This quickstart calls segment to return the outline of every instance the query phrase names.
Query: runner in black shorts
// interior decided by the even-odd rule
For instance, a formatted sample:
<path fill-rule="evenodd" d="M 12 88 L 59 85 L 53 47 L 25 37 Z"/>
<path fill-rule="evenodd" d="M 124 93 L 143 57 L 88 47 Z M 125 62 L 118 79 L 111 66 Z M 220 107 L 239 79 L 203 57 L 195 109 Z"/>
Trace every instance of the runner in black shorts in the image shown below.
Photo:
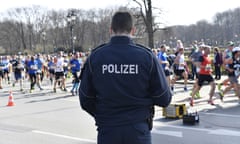
<path fill-rule="evenodd" d="M 210 46 L 204 46 L 203 48 L 204 52 L 202 56 L 199 59 L 199 63 L 197 63 L 197 67 L 200 69 L 198 73 L 199 75 L 198 81 L 196 87 L 194 87 L 192 93 L 190 101 L 190 105 L 193 106 L 194 104 L 194 100 L 193 102 L 194 96 L 199 90 L 200 90 L 203 85 L 203 84 L 205 81 L 209 83 L 211 87 L 209 94 L 209 98 L 208 103 L 212 105 L 214 105 L 212 98 L 215 92 L 215 83 L 214 79 L 212 75 L 212 70 L 211 66 L 212 62 L 210 58 L 208 56 L 210 53 Z"/>

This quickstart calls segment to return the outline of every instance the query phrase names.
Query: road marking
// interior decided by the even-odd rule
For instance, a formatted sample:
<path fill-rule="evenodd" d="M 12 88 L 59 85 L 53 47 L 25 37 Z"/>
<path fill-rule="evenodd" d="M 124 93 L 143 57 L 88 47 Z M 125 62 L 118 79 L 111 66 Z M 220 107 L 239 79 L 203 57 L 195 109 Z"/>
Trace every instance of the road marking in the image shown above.
<path fill-rule="evenodd" d="M 169 127 L 179 129 L 193 130 L 194 131 L 207 132 L 209 134 L 220 135 L 231 136 L 235 136 L 240 137 L 240 132 L 238 131 L 223 129 L 217 129 L 213 130 L 209 129 L 197 128 L 193 128 L 181 126 L 177 126 L 162 124 L 163 123 L 158 123 L 154 122 L 154 126 Z"/>
<path fill-rule="evenodd" d="M 171 136 L 180 137 L 182 138 L 183 137 L 182 132 L 174 131 L 167 131 L 154 129 L 153 128 L 152 133 L 158 134 Z"/>
<path fill-rule="evenodd" d="M 209 134 L 220 135 L 231 136 L 235 136 L 240 137 L 240 132 L 239 131 L 235 131 L 222 129 L 216 129 L 218 130 L 213 130 L 209 132 Z"/>
<path fill-rule="evenodd" d="M 96 143 L 96 141 L 94 140 L 88 139 L 84 139 L 70 136 L 59 134 L 48 132 L 41 131 L 35 130 L 34 130 L 31 132 L 45 135 L 48 135 L 52 136 L 59 137 L 67 139 L 75 140 L 79 141 L 92 143 Z"/>
<path fill-rule="evenodd" d="M 198 131 L 204 131 L 205 132 L 209 130 L 205 129 L 199 128 L 194 128 L 181 126 L 177 126 L 165 124 L 157 122 L 154 122 L 154 126 L 167 127 L 169 127 L 179 129 L 193 130 Z"/>
<path fill-rule="evenodd" d="M 240 118 L 240 115 L 234 115 L 224 114 L 214 113 L 210 113 L 204 112 L 200 114 L 212 115 L 217 116 L 227 117 L 236 118 Z"/>
<path fill-rule="evenodd" d="M 79 99 L 63 99 L 64 101 L 75 102 L 79 102 Z"/>

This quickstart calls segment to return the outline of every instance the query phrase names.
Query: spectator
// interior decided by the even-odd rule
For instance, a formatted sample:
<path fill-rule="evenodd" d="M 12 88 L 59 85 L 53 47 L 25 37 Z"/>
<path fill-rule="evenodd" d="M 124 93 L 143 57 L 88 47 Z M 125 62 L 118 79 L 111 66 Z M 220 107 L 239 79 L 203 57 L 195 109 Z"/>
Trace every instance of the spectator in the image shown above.
<path fill-rule="evenodd" d="M 215 47 L 214 50 L 214 57 L 213 61 L 214 63 L 215 77 L 216 80 L 220 80 L 221 78 L 221 66 L 223 62 L 222 61 L 222 56 L 218 47 Z"/>
<path fill-rule="evenodd" d="M 197 79 L 197 72 L 195 62 L 197 60 L 196 57 L 195 57 L 198 52 L 199 48 L 197 44 L 197 41 L 194 41 L 192 45 L 192 50 L 189 57 L 190 57 L 191 65 L 191 70 L 192 74 L 191 79 L 194 80 L 196 76 Z"/>

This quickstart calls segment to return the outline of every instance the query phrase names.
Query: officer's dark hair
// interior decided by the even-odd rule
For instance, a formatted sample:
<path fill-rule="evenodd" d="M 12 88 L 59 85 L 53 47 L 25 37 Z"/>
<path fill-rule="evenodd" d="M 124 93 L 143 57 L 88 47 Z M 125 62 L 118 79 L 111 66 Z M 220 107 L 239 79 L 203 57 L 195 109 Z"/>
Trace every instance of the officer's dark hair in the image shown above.
<path fill-rule="evenodd" d="M 130 33 L 133 26 L 133 20 L 132 16 L 129 12 L 123 11 L 118 11 L 120 12 L 116 12 L 112 18 L 111 27 L 114 33 Z"/>

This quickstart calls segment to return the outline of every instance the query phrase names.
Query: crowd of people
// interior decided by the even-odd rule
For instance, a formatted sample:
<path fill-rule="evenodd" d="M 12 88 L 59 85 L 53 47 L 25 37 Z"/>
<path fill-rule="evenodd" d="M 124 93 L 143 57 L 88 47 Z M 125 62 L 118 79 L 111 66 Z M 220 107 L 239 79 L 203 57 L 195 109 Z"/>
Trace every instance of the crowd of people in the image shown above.
<path fill-rule="evenodd" d="M 182 41 L 178 39 L 175 51 L 169 51 L 169 47 L 165 45 L 161 45 L 159 49 L 153 49 L 153 51 L 163 68 L 168 84 L 172 91 L 174 91 L 174 83 L 180 79 L 183 79 L 184 84 L 183 91 L 189 91 L 188 80 L 195 80 L 193 87 L 190 93 L 190 98 L 189 102 L 192 107 L 194 104 L 194 99 L 201 99 L 200 92 L 201 87 L 206 83 L 211 86 L 208 103 L 214 105 L 212 97 L 217 93 L 222 101 L 224 96 L 233 88 L 237 97 L 238 96 L 240 102 L 240 96 L 238 79 L 240 66 L 239 57 L 240 59 L 239 47 L 235 46 L 233 42 L 231 41 L 227 43 L 227 48 L 223 51 L 217 47 L 211 47 L 203 43 L 193 42 L 191 52 L 186 55 Z M 23 80 L 27 78 L 30 82 L 29 90 L 30 94 L 34 90 L 36 86 L 41 90 L 43 90 L 42 83 L 43 79 L 48 79 L 54 92 L 57 92 L 57 87 L 64 91 L 67 91 L 66 86 L 66 78 L 71 74 L 73 84 L 70 91 L 73 96 L 77 94 L 80 81 L 79 77 L 84 60 L 83 53 L 78 52 L 72 55 L 65 54 L 62 51 L 54 55 L 44 55 L 40 54 L 32 55 L 24 55 L 2 56 L 0 58 L 0 89 L 4 88 L 3 84 L 3 80 L 8 84 L 12 84 L 14 87 L 18 82 L 21 91 L 23 91 Z M 216 84 L 216 80 L 221 80 L 221 76 L 223 72 L 222 68 L 226 71 L 228 78 L 217 85 Z M 188 61 L 187 63 L 186 57 L 188 57 Z M 217 86 L 218 91 L 216 91 L 216 86 Z M 13 78 L 11 76 L 13 72 Z"/>
<path fill-rule="evenodd" d="M 181 40 L 177 40 L 176 51 L 167 51 L 168 47 L 165 45 L 161 45 L 161 47 L 157 49 L 152 49 L 158 59 L 163 68 L 170 87 L 173 92 L 174 90 L 174 85 L 177 80 L 182 79 L 184 80 L 184 85 L 183 90 L 188 91 L 189 89 L 187 85 L 189 80 L 195 80 L 192 90 L 190 93 L 190 98 L 189 102 L 191 106 L 194 106 L 194 99 L 198 99 L 201 98 L 200 94 L 200 90 L 202 86 L 206 84 L 210 85 L 209 97 L 208 104 L 215 105 L 213 98 L 214 94 L 217 93 L 222 101 L 224 96 L 229 91 L 233 88 L 237 97 L 239 98 L 239 102 L 240 104 L 240 99 L 239 84 L 238 80 L 240 67 L 240 47 L 236 46 L 232 41 L 229 41 L 226 46 L 227 48 L 223 51 L 217 47 L 212 47 L 201 42 L 194 41 L 191 47 L 191 52 L 187 54 L 185 53 L 185 49 Z M 221 83 L 216 85 L 216 80 L 221 80 L 221 76 L 224 71 L 228 74 L 228 78 Z M 215 90 L 217 85 L 218 91 Z M 226 87 L 223 90 L 222 86 Z M 185 59 L 188 58 L 188 60 Z"/>
<path fill-rule="evenodd" d="M 201 99 L 200 92 L 201 87 L 206 83 L 211 86 L 208 103 L 214 105 L 212 97 L 217 93 L 222 101 L 224 96 L 232 89 L 234 89 L 235 93 L 239 98 L 240 102 L 240 96 L 238 78 L 240 66 L 239 61 L 240 53 L 238 53 L 240 48 L 233 45 L 235 44 L 231 41 L 227 43 L 227 48 L 223 51 L 217 47 L 211 47 L 203 43 L 193 42 L 191 52 L 186 55 L 185 50 L 182 41 L 178 39 L 175 51 L 169 51 L 169 47 L 165 45 L 161 45 L 159 49 L 153 49 L 153 51 L 163 68 L 168 84 L 172 91 L 174 91 L 174 83 L 180 79 L 183 79 L 184 84 L 183 91 L 189 91 L 188 80 L 195 80 L 193 87 L 190 93 L 190 98 L 189 102 L 192 107 L 194 104 L 194 99 Z M 18 82 L 21 91 L 23 91 L 23 80 L 27 78 L 30 82 L 29 90 L 30 94 L 34 90 L 36 86 L 41 90 L 43 90 L 42 83 L 43 79 L 48 79 L 54 92 L 56 92 L 58 86 L 62 91 L 67 91 L 66 86 L 66 78 L 71 74 L 73 83 L 71 91 L 72 95 L 77 94 L 80 81 L 79 77 L 84 60 L 83 53 L 78 52 L 72 55 L 61 52 L 54 55 L 44 55 L 40 54 L 32 55 L 24 55 L 2 56 L 0 58 L 0 89 L 4 88 L 3 84 L 3 80 L 8 84 L 12 84 L 14 87 Z M 216 80 L 220 80 L 223 72 L 222 69 L 226 71 L 228 78 L 221 83 L 216 86 Z M 189 60 L 185 60 L 187 56 Z M 217 86 L 218 91 L 215 90 Z M 11 76 L 13 72 L 13 78 Z"/>
<path fill-rule="evenodd" d="M 4 89 L 4 84 L 11 84 L 14 88 L 19 82 L 20 91 L 24 90 L 23 84 L 23 80 L 27 80 L 30 82 L 29 89 L 30 94 L 36 87 L 43 91 L 42 80 L 46 79 L 52 87 L 53 91 L 56 92 L 58 87 L 63 91 L 67 91 L 66 86 L 66 77 L 72 77 L 72 81 L 73 85 L 70 91 L 72 95 L 76 95 L 80 83 L 79 78 L 80 73 L 84 60 L 84 53 L 77 52 L 77 53 L 70 55 L 61 51 L 56 54 L 48 55 L 41 54 L 39 53 L 35 55 L 11 55 L 13 56 L 8 55 L 0 57 L 0 89 Z"/>

